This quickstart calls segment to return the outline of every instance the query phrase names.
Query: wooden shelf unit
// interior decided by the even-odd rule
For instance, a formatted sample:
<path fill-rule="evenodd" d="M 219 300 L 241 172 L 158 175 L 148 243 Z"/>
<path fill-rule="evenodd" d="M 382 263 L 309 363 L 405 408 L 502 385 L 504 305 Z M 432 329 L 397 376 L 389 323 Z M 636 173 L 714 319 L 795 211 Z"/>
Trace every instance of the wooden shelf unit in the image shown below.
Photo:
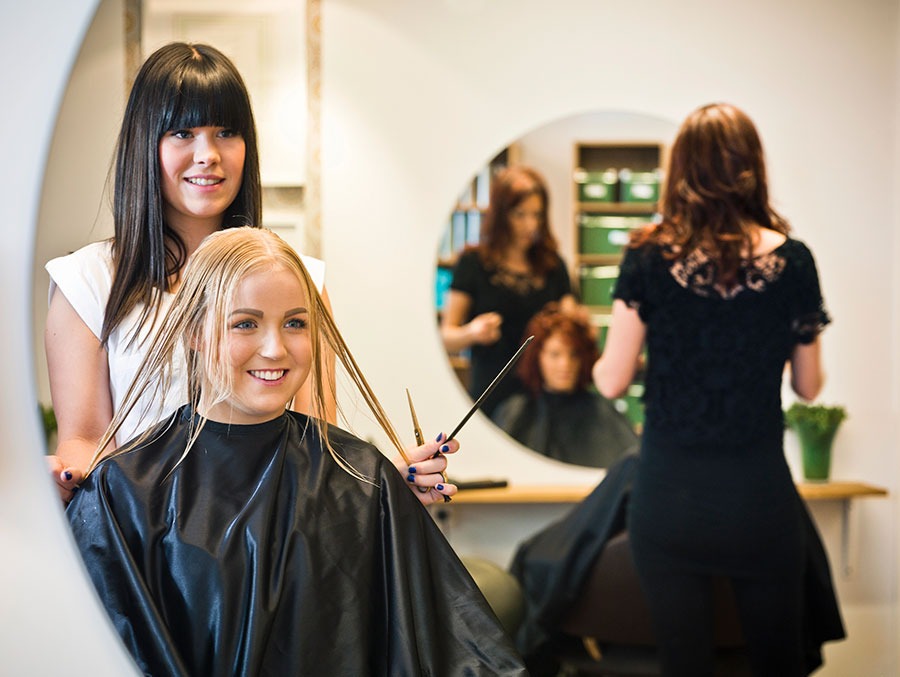
<path fill-rule="evenodd" d="M 576 171 L 600 172 L 610 169 L 630 169 L 637 172 L 652 171 L 662 167 L 665 149 L 661 142 L 630 141 L 581 141 L 574 144 L 572 173 L 573 207 L 570 221 L 573 229 L 573 242 L 577 243 L 575 259 L 576 268 L 586 265 L 597 265 L 596 257 L 603 256 L 602 264 L 617 263 L 621 260 L 621 255 L 607 255 L 587 254 L 582 251 L 580 220 L 581 214 L 621 216 L 646 216 L 649 223 L 657 211 L 657 202 L 597 202 L 580 200 L 578 184 L 574 179 Z"/>
<path fill-rule="evenodd" d="M 574 144 L 572 172 L 572 210 L 570 218 L 573 240 L 576 244 L 573 275 L 573 288 L 580 292 L 582 302 L 588 306 L 598 333 L 598 347 L 601 351 L 612 310 L 611 299 L 606 299 L 618 274 L 618 269 L 622 256 L 620 247 L 627 241 L 627 227 L 612 232 L 601 231 L 599 243 L 596 237 L 592 240 L 597 249 L 611 249 L 602 253 L 586 250 L 585 231 L 582 227 L 582 217 L 628 217 L 628 227 L 652 221 L 657 211 L 657 202 L 622 201 L 627 195 L 621 183 L 619 173 L 623 168 L 636 172 L 654 172 L 663 165 L 664 147 L 661 142 L 635 141 L 579 141 Z M 614 403 L 629 419 L 637 431 L 642 427 L 643 407 L 636 393 L 642 392 L 642 384 L 636 380 L 628 394 Z M 579 180 L 586 178 L 582 173 L 608 173 L 608 179 L 613 178 L 611 169 L 615 171 L 616 184 L 602 182 L 606 186 L 613 186 L 611 191 L 598 190 L 596 194 L 610 198 L 615 201 L 587 201 L 588 189 L 582 190 Z M 613 234 L 621 241 L 613 245 Z"/>

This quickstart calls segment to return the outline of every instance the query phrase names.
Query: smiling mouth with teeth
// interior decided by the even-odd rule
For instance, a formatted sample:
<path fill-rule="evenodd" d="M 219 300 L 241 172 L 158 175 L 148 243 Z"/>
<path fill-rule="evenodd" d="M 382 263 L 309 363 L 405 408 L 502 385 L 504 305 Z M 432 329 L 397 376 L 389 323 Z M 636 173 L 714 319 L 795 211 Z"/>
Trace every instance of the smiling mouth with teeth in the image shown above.
<path fill-rule="evenodd" d="M 277 381 L 287 372 L 284 370 L 266 370 L 264 371 L 250 370 L 249 373 L 256 378 L 266 381 Z"/>
<path fill-rule="evenodd" d="M 222 178 L 211 179 L 207 178 L 186 178 L 186 181 L 195 185 L 204 186 L 208 186 L 217 184 L 222 182 L 225 180 Z"/>

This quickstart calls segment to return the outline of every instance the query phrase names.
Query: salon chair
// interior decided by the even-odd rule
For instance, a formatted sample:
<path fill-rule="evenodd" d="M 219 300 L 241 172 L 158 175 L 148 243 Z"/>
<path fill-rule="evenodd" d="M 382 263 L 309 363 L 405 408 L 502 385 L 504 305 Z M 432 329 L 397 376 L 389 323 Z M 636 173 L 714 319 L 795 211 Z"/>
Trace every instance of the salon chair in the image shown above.
<path fill-rule="evenodd" d="M 639 585 L 626 532 L 622 532 L 610 540 L 593 566 L 575 604 L 562 618 L 559 629 L 569 641 L 560 642 L 558 658 L 563 666 L 562 675 L 601 675 L 620 677 L 656 676 L 660 674 L 649 610 Z M 726 579 L 714 579 L 713 595 L 717 677 L 742 677 L 751 675 L 732 589 Z"/>
<path fill-rule="evenodd" d="M 497 617 L 503 627 L 510 636 L 514 637 L 525 615 L 525 602 L 521 588 L 517 580 L 508 572 L 492 562 L 484 559 L 473 557 L 463 557 L 461 560 Z"/>

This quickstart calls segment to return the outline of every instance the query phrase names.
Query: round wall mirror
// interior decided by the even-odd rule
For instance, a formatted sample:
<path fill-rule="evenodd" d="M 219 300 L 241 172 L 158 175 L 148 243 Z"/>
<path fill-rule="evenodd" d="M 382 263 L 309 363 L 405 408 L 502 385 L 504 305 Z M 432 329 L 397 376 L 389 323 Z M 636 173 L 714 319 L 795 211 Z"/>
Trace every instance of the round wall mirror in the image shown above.
<path fill-rule="evenodd" d="M 642 388 L 639 378 L 622 398 L 610 402 L 597 393 L 590 380 L 590 368 L 602 350 L 611 314 L 612 292 L 622 254 L 632 231 L 655 220 L 667 145 L 678 130 L 674 122 L 636 113 L 601 111 L 567 117 L 539 127 L 493 154 L 461 189 L 442 232 L 437 254 L 435 302 L 438 327 L 449 359 L 460 382 L 475 400 L 529 335 L 536 336 L 511 373 L 484 404 L 483 411 L 503 431 L 534 452 L 569 464 L 604 468 L 637 449 L 643 419 Z"/>

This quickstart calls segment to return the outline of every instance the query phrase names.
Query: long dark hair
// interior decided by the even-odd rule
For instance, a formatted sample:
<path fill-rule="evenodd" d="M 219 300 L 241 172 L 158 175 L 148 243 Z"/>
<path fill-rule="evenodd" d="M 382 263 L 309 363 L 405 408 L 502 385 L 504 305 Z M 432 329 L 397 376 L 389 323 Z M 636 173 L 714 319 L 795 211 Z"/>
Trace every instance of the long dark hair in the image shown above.
<path fill-rule="evenodd" d="M 488 265 L 497 265 L 501 263 L 507 247 L 512 239 L 511 229 L 509 223 L 509 213 L 525 200 L 533 195 L 538 195 L 542 203 L 542 216 L 537 238 L 527 252 L 529 263 L 536 274 L 543 276 L 557 265 L 557 243 L 550 230 L 548 219 L 549 197 L 545 182 L 540 174 L 532 168 L 523 166 L 513 166 L 500 171 L 492 180 L 489 208 L 482 221 L 480 237 L 479 250 L 482 260 Z"/>
<path fill-rule="evenodd" d="M 640 231 L 632 244 L 637 247 L 648 241 L 673 245 L 674 257 L 682 257 L 699 248 L 710 253 L 717 266 L 717 280 L 727 286 L 734 283 L 742 257 L 753 251 L 752 233 L 754 224 L 786 234 L 790 231 L 789 224 L 770 206 L 762 142 L 750 118 L 738 108 L 728 104 L 716 103 L 702 106 L 690 114 L 682 125 L 671 150 L 661 205 L 661 225 Z"/>
<path fill-rule="evenodd" d="M 132 341 L 150 317 L 156 318 L 164 291 L 168 291 L 170 278 L 182 269 L 187 259 L 187 249 L 180 237 L 166 224 L 160 178 L 159 143 L 165 133 L 174 129 L 208 126 L 222 126 L 238 131 L 246 144 L 242 183 L 236 198 L 224 213 L 223 228 L 261 224 L 261 191 L 256 131 L 248 93 L 242 78 L 231 61 L 214 47 L 201 44 L 171 43 L 157 50 L 145 61 L 137 75 L 128 100 L 116 148 L 113 212 L 115 229 L 112 247 L 114 269 L 112 287 L 105 311 L 101 342 L 105 344 L 110 334 L 136 305 L 145 304 Z"/>

